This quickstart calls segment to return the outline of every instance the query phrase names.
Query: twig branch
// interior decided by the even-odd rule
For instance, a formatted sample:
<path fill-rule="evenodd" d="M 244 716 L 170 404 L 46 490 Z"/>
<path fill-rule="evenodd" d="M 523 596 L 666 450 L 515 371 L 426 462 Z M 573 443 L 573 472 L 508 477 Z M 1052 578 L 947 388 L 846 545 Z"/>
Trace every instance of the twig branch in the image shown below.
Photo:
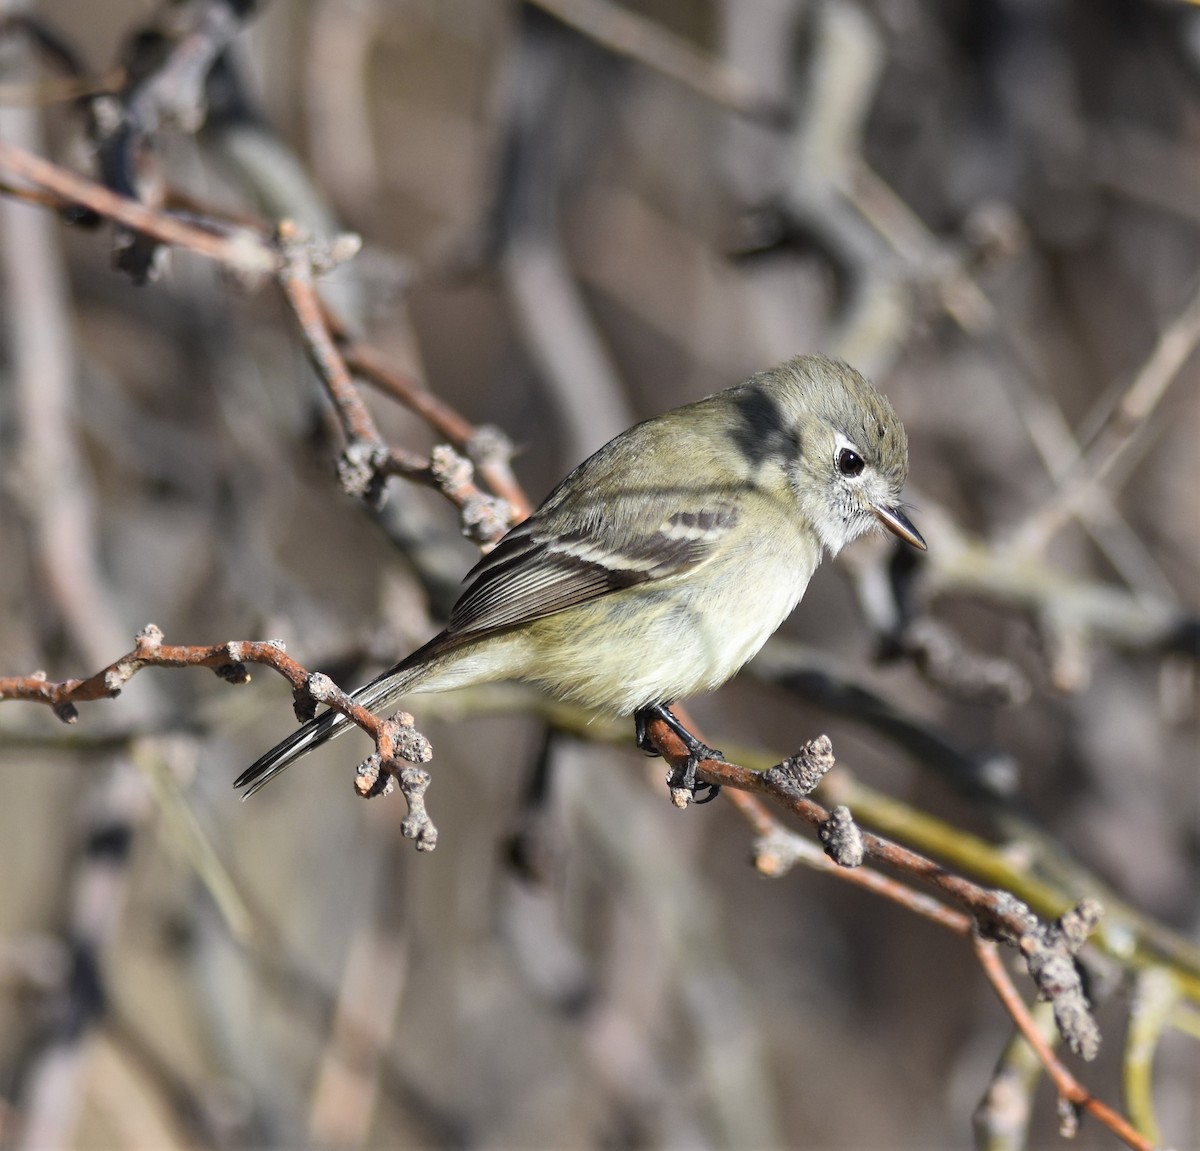
<path fill-rule="evenodd" d="M 307 671 L 285 654 L 283 646 L 279 641 L 239 641 L 207 646 L 169 646 L 162 643 L 163 633 L 155 624 L 149 624 L 137 634 L 134 650 L 89 677 L 53 682 L 40 672 L 31 675 L 0 678 L 0 699 L 16 699 L 48 705 L 63 722 L 74 723 L 78 720 L 77 704 L 118 696 L 129 679 L 144 667 L 208 667 L 230 683 L 246 683 L 251 679 L 244 665 L 249 662 L 269 665 L 290 681 L 294 688 L 302 687 L 308 675 Z"/>
<path fill-rule="evenodd" d="M 314 276 L 357 250 L 357 238 L 345 236 L 328 251 L 312 242 L 292 221 L 281 221 L 274 245 L 264 237 L 263 230 L 211 219 L 202 228 L 117 195 L 96 183 L 0 140 L 0 168 L 42 186 L 51 197 L 38 202 L 63 208 L 80 205 L 167 244 L 176 245 L 212 259 L 241 274 L 268 273 L 275 276 L 296 317 L 306 347 L 335 410 L 347 441 L 337 470 L 345 491 L 378 507 L 388 475 L 403 476 L 441 490 L 460 510 L 465 535 L 483 544 L 493 543 L 513 524 L 527 517 L 532 508 L 511 471 L 512 445 L 499 429 L 474 425 L 424 387 L 389 366 L 376 350 L 361 342 L 350 342 L 345 327 L 318 295 Z M 481 491 L 462 467 L 467 462 L 438 448 L 428 462 L 387 446 L 352 377 L 352 369 L 413 410 L 466 454 L 497 498 Z M 227 239 L 218 235 L 216 229 L 233 231 Z"/>
<path fill-rule="evenodd" d="M 249 683 L 248 662 L 269 666 L 292 684 L 296 717 L 302 723 L 314 717 L 318 704 L 328 704 L 370 735 L 377 751 L 360 766 L 354 786 L 366 798 L 389 792 L 395 779 L 409 804 L 409 815 L 401 826 L 404 836 L 414 839 L 419 850 L 433 850 L 437 841 L 437 830 L 424 809 L 423 796 L 430 776 L 413 765 L 429 761 L 433 752 L 426 738 L 414 729 L 412 716 L 401 711 L 383 720 L 341 691 L 327 675 L 310 672 L 287 654 L 279 641 L 238 641 L 206 646 L 163 645 L 163 632 L 152 623 L 137 634 L 134 650 L 88 678 L 51 682 L 41 672 L 29 676 L 0 678 L 0 699 L 17 699 L 49 705 L 63 722 L 74 723 L 78 717 L 77 703 L 116 697 L 134 674 L 146 667 L 208 667 L 228 683 Z"/>
<path fill-rule="evenodd" d="M 884 838 L 858 829 L 846 807 L 829 810 L 807 797 L 820 774 L 833 765 L 832 750 L 823 736 L 795 756 L 763 773 L 720 759 L 702 759 L 696 766 L 696 777 L 704 782 L 767 796 L 773 803 L 814 825 L 825 845 L 826 853 L 844 868 L 855 869 L 866 860 L 880 863 L 932 886 L 966 911 L 971 920 L 932 913 L 927 905 L 917 906 L 908 893 L 880 881 L 862 884 L 961 934 L 972 923 L 975 930 L 1019 949 L 1039 990 L 1054 1003 L 1059 1030 L 1072 1050 L 1090 1060 L 1098 1051 L 1100 1036 L 1086 1000 L 1074 955 L 1100 920 L 1101 910 L 1095 900 L 1086 900 L 1052 924 L 1043 924 L 1024 903 L 1008 892 L 982 886 L 952 872 L 927 857 Z M 760 851 L 765 837 L 770 868 L 788 857 L 778 847 L 783 841 L 769 813 L 738 798 L 735 803 L 760 834 Z M 656 749 L 679 771 L 688 763 L 688 750 L 678 735 L 662 719 L 653 719 L 646 730 Z M 811 770 L 813 758 L 823 759 L 815 776 Z"/>
<path fill-rule="evenodd" d="M 219 235 L 147 207 L 136 201 L 117 194 L 97 183 L 0 139 L 0 169 L 12 176 L 22 178 L 59 197 L 64 208 L 81 205 L 108 219 L 150 236 L 164 243 L 184 248 L 206 257 L 243 276 L 274 275 L 279 265 L 278 254 L 264 237 L 246 229 L 237 229 L 226 235 Z"/>
<path fill-rule="evenodd" d="M 532 506 L 513 474 L 510 464 L 514 449 L 507 436 L 499 429 L 488 425 L 476 426 L 422 384 L 390 364 L 378 350 L 363 342 L 352 339 L 338 317 L 326 306 L 322 305 L 324 321 L 342 353 L 347 367 L 424 419 L 429 426 L 466 454 L 494 494 L 509 504 L 513 524 L 524 520 L 532 512 Z"/>
<path fill-rule="evenodd" d="M 971 914 L 1014 942 L 1029 930 L 1033 916 L 1024 905 L 1007 893 L 983 887 L 953 873 L 926 857 L 876 835 L 862 832 L 863 858 L 892 867 L 939 890 Z M 831 813 L 825 807 L 801 793 L 784 764 L 767 772 L 758 772 L 722 759 L 703 759 L 697 766 L 697 777 L 708 783 L 766 796 L 774 803 L 819 829 L 828 823 Z M 664 721 L 656 719 L 649 723 L 648 735 L 665 759 L 675 767 L 683 767 L 689 755 L 683 742 Z"/>
<path fill-rule="evenodd" d="M 1132 1127 L 1124 1117 L 1090 1094 L 1060 1061 L 1038 1028 L 1005 968 L 997 946 L 993 941 L 974 935 L 973 946 L 984 971 L 1003 1004 L 1048 1073 L 1061 1097 L 1074 1108 L 1085 1110 L 1099 1120 L 1127 1145 L 1137 1151 L 1153 1151 L 1153 1144 Z"/>
<path fill-rule="evenodd" d="M 297 319 L 309 356 L 330 398 L 347 441 L 338 466 L 339 478 L 345 492 L 377 508 L 382 503 L 387 475 L 384 466 L 389 457 L 389 450 L 369 410 L 354 384 L 346 364 L 325 321 L 325 313 L 315 288 L 312 252 L 309 239 L 292 221 L 282 221 L 277 231 L 283 259 L 279 274 L 280 286 Z"/>
<path fill-rule="evenodd" d="M 512 523 L 522 522 L 534 509 L 511 470 L 512 444 L 501 430 L 490 425 L 474 426 L 427 389 L 386 364 L 377 350 L 358 342 L 342 346 L 343 356 L 351 369 L 422 417 L 456 447 L 464 451 L 492 492 L 509 506 Z"/>
<path fill-rule="evenodd" d="M 912 912 L 957 934 L 966 935 L 972 930 L 972 920 L 967 914 L 950 908 L 932 897 L 867 866 L 848 868 L 837 863 L 811 841 L 785 827 L 776 818 L 762 801 L 747 792 L 731 789 L 727 793 L 729 800 L 759 833 L 753 848 L 753 863 L 759 873 L 772 878 L 781 876 L 798 862 L 811 869 L 836 876 L 840 879 L 886 898 Z"/>

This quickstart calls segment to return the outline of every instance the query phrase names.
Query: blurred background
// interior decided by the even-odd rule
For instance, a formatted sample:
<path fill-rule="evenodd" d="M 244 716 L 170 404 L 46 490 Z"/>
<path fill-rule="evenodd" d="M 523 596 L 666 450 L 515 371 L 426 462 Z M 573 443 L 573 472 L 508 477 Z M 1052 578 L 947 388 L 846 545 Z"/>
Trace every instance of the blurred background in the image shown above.
<path fill-rule="evenodd" d="M 535 503 L 577 461 L 629 424 L 807 350 L 842 356 L 877 380 L 909 429 L 911 515 L 931 545 L 916 562 L 868 539 L 821 569 L 778 641 L 735 682 L 691 708 L 710 743 L 770 762 L 826 731 L 842 778 L 902 804 L 887 832 L 906 843 L 920 812 L 1002 846 L 1014 872 L 1124 908 L 1193 983 L 1200 842 L 1196 659 L 1200 542 L 1200 8 L 1172 0 L 543 0 L 315 0 L 251 4 L 9 3 L 3 18 L 32 16 L 76 54 L 75 67 L 17 27 L 0 42 L 0 137 L 94 175 L 87 93 L 116 90 L 217 9 L 236 29 L 206 92 L 208 117 L 165 119 L 139 155 L 139 191 L 179 206 L 363 235 L 363 253 L 331 278 L 326 298 L 396 367 L 519 447 L 514 468 Z M 413 701 L 436 752 L 428 801 L 441 843 L 420 856 L 400 837 L 401 797 L 360 802 L 350 784 L 368 741 L 352 734 L 243 805 L 231 780 L 294 725 L 289 687 L 264 668 L 240 688 L 188 669 L 143 671 L 116 700 L 84 705 L 74 727 L 27 703 L 0 706 L 0 1144 L 33 1147 L 960 1147 L 1013 1029 L 966 944 L 892 904 L 805 869 L 768 881 L 749 866 L 753 832 L 724 801 L 679 813 L 665 801 L 664 766 L 633 751 L 630 731 L 559 713 L 516 688 Z M 340 444 L 283 301 L 179 252 L 143 287 L 113 268 L 111 238 L 5 196 L 0 202 L 0 675 L 87 676 L 124 654 L 149 620 L 174 644 L 278 637 L 299 661 L 353 687 L 433 633 L 476 555 L 443 498 L 395 480 L 377 513 L 346 497 L 333 475 Z M 1142 964 L 1110 946 L 1090 967 L 1105 1047 L 1080 1073 L 1093 1093 L 1120 1106 L 1130 1012 L 1150 995 Z M 1153 1095 L 1165 1145 L 1200 1147 L 1200 1057 L 1194 1033 L 1168 1032 L 1156 1052 Z M 1012 1140 L 992 1147 L 1058 1145 L 1053 1091 L 1043 1082 Z M 375 393 L 368 397 L 390 443 L 426 452 L 435 440 L 419 419 Z M 1111 1147 L 1114 1138 L 1086 1120 L 1076 1147 Z"/>

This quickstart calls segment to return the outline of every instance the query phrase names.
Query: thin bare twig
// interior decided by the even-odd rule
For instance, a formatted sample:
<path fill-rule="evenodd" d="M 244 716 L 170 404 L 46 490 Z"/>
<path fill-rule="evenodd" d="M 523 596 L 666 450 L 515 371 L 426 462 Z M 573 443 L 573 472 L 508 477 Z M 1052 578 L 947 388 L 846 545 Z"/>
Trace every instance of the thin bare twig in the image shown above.
<path fill-rule="evenodd" d="M 1060 1032 L 1072 1050 L 1090 1060 L 1098 1052 L 1100 1036 L 1084 992 L 1075 954 L 1099 921 L 1103 911 L 1095 900 L 1086 899 L 1051 924 L 1045 924 L 1023 903 L 1007 891 L 983 887 L 916 852 L 858 828 L 847 808 L 840 806 L 830 811 L 807 797 L 813 785 L 807 763 L 815 751 L 828 760 L 820 770 L 833 766 L 832 751 L 824 737 L 769 771 L 756 772 L 723 759 L 707 758 L 695 764 L 696 777 L 704 782 L 762 794 L 815 826 L 828 855 L 848 870 L 869 859 L 933 886 L 971 915 L 975 930 L 1020 949 L 1038 989 L 1053 1001 Z M 737 801 L 760 834 L 760 852 L 765 838 L 768 868 L 787 862 L 789 851 L 795 851 L 761 810 Z M 662 719 L 654 719 L 646 732 L 659 752 L 679 771 L 690 758 L 682 740 Z M 926 906 L 917 907 L 903 890 L 874 882 L 874 889 L 922 915 L 929 914 Z M 963 923 L 938 917 L 942 925 L 961 931 Z M 672 787 L 674 801 L 686 801 L 687 791 Z"/>
<path fill-rule="evenodd" d="M 510 470 L 511 444 L 499 429 L 475 426 L 425 388 L 388 365 L 377 351 L 363 343 L 350 341 L 345 327 L 320 298 L 315 283 L 316 272 L 356 251 L 356 238 L 350 236 L 327 251 L 312 242 L 295 223 L 285 220 L 279 224 L 277 245 L 268 244 L 260 227 L 245 228 L 215 217 L 205 221 L 214 229 L 233 231 L 229 239 L 118 195 L 98 184 L 0 140 L 0 167 L 44 186 L 52 199 L 37 198 L 43 205 L 65 207 L 78 204 L 168 244 L 184 247 L 241 272 L 272 272 L 296 316 L 304 342 L 347 439 L 338 470 L 344 490 L 375 505 L 381 502 L 388 475 L 400 475 L 439 489 L 461 510 L 464 532 L 479 543 L 494 543 L 509 527 L 527 517 L 532 507 Z M 387 446 L 351 375 L 353 369 L 410 408 L 465 452 L 497 498 L 480 491 L 457 462 L 442 452 L 427 462 Z"/>
<path fill-rule="evenodd" d="M 294 688 L 303 687 L 309 673 L 285 653 L 282 643 L 275 641 L 233 641 L 223 644 L 203 646 L 171 646 L 163 644 L 163 633 L 155 624 L 149 624 L 136 636 L 134 649 L 90 677 L 69 679 L 57 682 L 48 680 L 44 673 L 0 678 L 0 699 L 16 699 L 48 705 L 65 723 L 75 723 L 78 718 L 77 704 L 116 697 L 134 674 L 146 667 L 208 667 L 230 683 L 247 683 L 250 678 L 244 665 L 249 662 L 266 664 L 288 679 Z"/>
<path fill-rule="evenodd" d="M 346 440 L 338 470 L 343 489 L 349 494 L 377 507 L 382 503 L 387 475 L 383 468 L 390 452 L 369 410 L 354 384 L 347 366 L 326 323 L 325 314 L 315 287 L 312 253 L 308 237 L 292 221 L 282 221 L 277 230 L 284 260 L 278 274 L 280 286 L 295 314 L 310 357 L 333 405 Z"/>
<path fill-rule="evenodd" d="M 498 428 L 474 425 L 425 386 L 387 361 L 380 351 L 363 342 L 352 339 L 339 318 L 327 306 L 323 310 L 325 323 L 339 347 L 346 364 L 350 369 L 421 417 L 436 431 L 469 457 L 492 492 L 510 505 L 513 524 L 527 518 L 533 508 L 513 475 L 510 465 L 513 449 L 510 441 Z"/>
<path fill-rule="evenodd" d="M 386 445 L 371 414 L 354 385 L 349 372 L 325 322 L 324 313 L 315 287 L 312 257 L 307 238 L 292 221 L 281 221 L 278 232 L 283 251 L 283 262 L 279 272 L 280 285 L 299 322 L 304 339 L 319 374 L 328 391 L 346 435 L 349 445 L 359 444 L 382 453 L 386 451 Z"/>
<path fill-rule="evenodd" d="M 1153 1144 L 1132 1127 L 1124 1117 L 1090 1094 L 1060 1061 L 1039 1030 L 1005 968 L 997 946 L 994 942 L 976 935 L 973 939 L 973 945 L 984 971 L 1000 999 L 1045 1068 L 1061 1097 L 1075 1108 L 1081 1108 L 1094 1116 L 1130 1147 L 1140 1151 L 1153 1151 Z"/>
<path fill-rule="evenodd" d="M 968 935 L 973 928 L 970 917 L 907 885 L 868 866 L 849 868 L 840 865 L 809 840 L 783 826 L 760 799 L 746 792 L 731 788 L 727 793 L 730 802 L 758 832 L 753 851 L 753 864 L 761 874 L 774 878 L 783 874 L 799 861 L 812 870 L 835 875 L 840 879 L 886 898 L 912 912 L 959 935 Z"/>
<path fill-rule="evenodd" d="M 52 163 L 5 140 L 0 140 L 0 169 L 12 176 L 24 179 L 60 197 L 63 207 L 81 205 L 108 219 L 172 245 L 182 247 L 213 260 L 244 276 L 273 275 L 279 267 L 279 255 L 263 236 L 247 230 L 238 230 L 228 235 L 218 235 L 147 207 L 134 200 L 116 194 L 102 185 Z"/>
<path fill-rule="evenodd" d="M 0 679 L 0 701 L 7 698 L 47 704 L 65 723 L 77 722 L 77 703 L 116 697 L 131 677 L 145 667 L 207 667 L 231 683 L 249 683 L 248 662 L 269 666 L 292 684 L 297 720 L 305 722 L 313 717 L 320 703 L 340 712 L 373 738 L 377 751 L 360 766 L 355 787 L 364 798 L 389 792 L 396 781 L 409 804 L 409 816 L 402 824 L 402 834 L 415 840 L 418 850 L 433 850 L 437 841 L 437 831 L 424 809 L 423 795 L 429 781 L 428 774 L 411 765 L 427 762 L 433 754 L 427 739 L 413 728 L 413 717 L 402 711 L 381 719 L 339 689 L 327 675 L 310 672 L 287 654 L 279 641 L 238 641 L 206 646 L 163 645 L 163 632 L 150 623 L 137 634 L 134 650 L 87 678 L 50 682 L 41 673 Z"/>

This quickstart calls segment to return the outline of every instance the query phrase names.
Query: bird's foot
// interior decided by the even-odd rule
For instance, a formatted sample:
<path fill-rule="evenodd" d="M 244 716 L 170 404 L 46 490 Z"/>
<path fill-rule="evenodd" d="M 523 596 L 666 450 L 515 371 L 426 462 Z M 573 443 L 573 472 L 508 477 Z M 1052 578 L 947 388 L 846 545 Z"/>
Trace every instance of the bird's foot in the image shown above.
<path fill-rule="evenodd" d="M 673 767 L 667 776 L 667 783 L 674 797 L 678 796 L 677 805 L 683 807 L 689 801 L 698 805 L 709 803 L 719 795 L 721 789 L 720 785 L 697 779 L 697 767 L 699 762 L 705 759 L 723 759 L 723 753 L 698 742 L 699 752 L 689 751 L 688 758 L 681 767 Z"/>
<path fill-rule="evenodd" d="M 694 804 L 710 803 L 720 793 L 720 786 L 697 779 L 697 765 L 705 759 L 724 760 L 723 753 L 702 742 L 682 724 L 666 704 L 654 704 L 634 712 L 636 745 L 647 754 L 656 755 L 662 754 L 649 738 L 648 729 L 650 719 L 661 718 L 681 740 L 687 749 L 687 759 L 682 766 L 673 768 L 666 779 L 673 794 L 686 793 Z"/>

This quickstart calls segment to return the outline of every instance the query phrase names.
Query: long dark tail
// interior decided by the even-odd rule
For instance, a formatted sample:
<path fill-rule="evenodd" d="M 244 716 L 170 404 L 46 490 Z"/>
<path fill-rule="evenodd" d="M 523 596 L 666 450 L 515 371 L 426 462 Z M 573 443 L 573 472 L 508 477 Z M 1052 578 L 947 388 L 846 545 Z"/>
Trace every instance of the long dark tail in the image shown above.
<path fill-rule="evenodd" d="M 331 709 L 309 721 L 263 755 L 237 777 L 233 787 L 247 787 L 242 798 L 247 799 L 292 764 L 313 750 L 349 730 L 354 725 L 343 714 Z M 354 701 L 371 710 L 382 711 L 399 698 L 415 689 L 435 667 L 429 658 L 445 647 L 445 635 L 437 637 L 401 662 L 350 694 Z"/>

